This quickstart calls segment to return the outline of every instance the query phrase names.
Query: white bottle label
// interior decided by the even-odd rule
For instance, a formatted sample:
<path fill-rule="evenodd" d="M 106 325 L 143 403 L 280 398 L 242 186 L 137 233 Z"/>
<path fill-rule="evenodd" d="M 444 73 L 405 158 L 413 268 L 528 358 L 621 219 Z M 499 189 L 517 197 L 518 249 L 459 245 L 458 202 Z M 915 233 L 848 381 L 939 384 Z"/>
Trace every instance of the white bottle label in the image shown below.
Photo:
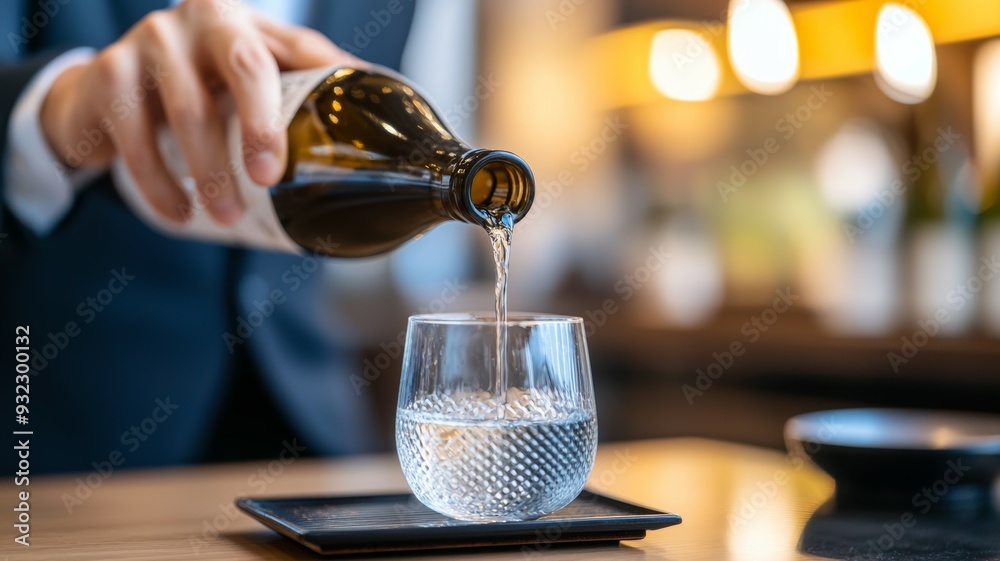
<path fill-rule="evenodd" d="M 195 186 L 175 140 L 167 128 L 161 129 L 158 136 L 159 147 L 166 165 L 187 193 L 192 209 L 192 218 L 183 225 L 175 224 L 161 217 L 150 205 L 138 187 L 120 158 L 116 158 L 112 168 L 114 182 L 120 194 L 133 211 L 153 227 L 169 235 L 225 244 L 302 253 L 302 248 L 287 236 L 277 217 L 267 188 L 256 184 L 248 177 L 244 165 L 239 122 L 230 100 L 221 100 L 219 109 L 227 114 L 230 160 L 227 164 L 228 168 L 218 172 L 218 182 L 233 181 L 246 208 L 244 216 L 233 226 L 223 226 L 213 221 L 200 198 L 196 195 Z M 334 67 L 281 73 L 282 102 L 279 117 L 273 122 L 274 134 L 284 134 L 287 126 L 306 98 L 321 81 L 334 72 Z"/>

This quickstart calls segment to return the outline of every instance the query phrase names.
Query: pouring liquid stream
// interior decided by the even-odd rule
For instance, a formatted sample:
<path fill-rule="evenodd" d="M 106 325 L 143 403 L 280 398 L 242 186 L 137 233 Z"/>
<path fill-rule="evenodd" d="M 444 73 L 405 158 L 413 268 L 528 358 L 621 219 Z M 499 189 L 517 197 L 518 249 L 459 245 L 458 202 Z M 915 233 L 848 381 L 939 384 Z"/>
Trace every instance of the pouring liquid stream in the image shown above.
<path fill-rule="evenodd" d="M 488 218 L 486 228 L 492 247 L 496 270 L 495 309 L 497 325 L 496 338 L 496 366 L 494 395 L 497 399 L 498 409 L 497 413 L 498 419 L 504 419 L 506 410 L 507 367 L 506 363 L 507 345 L 507 281 L 510 259 L 510 253 L 514 221 L 514 215 L 508 207 L 502 205 L 488 209 L 486 213 Z"/>

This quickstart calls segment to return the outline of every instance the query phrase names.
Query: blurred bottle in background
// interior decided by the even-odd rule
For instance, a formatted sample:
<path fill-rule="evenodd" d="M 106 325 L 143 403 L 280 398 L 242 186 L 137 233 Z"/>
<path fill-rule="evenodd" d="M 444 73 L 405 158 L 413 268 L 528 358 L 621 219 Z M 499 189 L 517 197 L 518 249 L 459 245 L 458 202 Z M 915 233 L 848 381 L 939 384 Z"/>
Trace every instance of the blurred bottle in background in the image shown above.
<path fill-rule="evenodd" d="M 977 264 L 977 274 L 983 282 L 983 288 L 981 296 L 980 318 L 983 331 L 992 336 L 1000 336 L 1000 271 L 994 270 L 1000 260 L 1000 169 L 993 173 L 993 181 L 985 196 L 985 208 L 979 219 L 979 238 L 978 243 L 980 260 Z"/>
<path fill-rule="evenodd" d="M 815 173 L 821 195 L 840 223 L 840 228 L 828 249 L 828 258 L 835 264 L 826 268 L 825 294 L 818 311 L 822 325 L 836 334 L 856 336 L 874 336 L 887 334 L 897 327 L 901 303 L 897 288 L 900 282 L 898 248 L 902 219 L 905 213 L 905 185 L 899 173 L 899 165 L 886 132 L 871 120 L 851 118 L 820 149 L 816 159 Z"/>
<path fill-rule="evenodd" d="M 957 131 L 945 121 L 939 107 L 940 99 L 936 95 L 916 108 L 911 140 L 911 155 L 903 166 L 904 177 L 912 181 L 907 211 L 906 230 L 909 243 L 909 277 L 911 321 L 927 331 L 930 337 L 938 334 L 952 336 L 964 334 L 969 331 L 975 319 L 977 294 L 963 289 L 975 271 L 976 256 L 973 235 L 975 212 L 969 201 L 974 177 L 970 175 L 969 156 L 965 141 Z"/>
<path fill-rule="evenodd" d="M 722 303 L 724 292 L 722 269 L 715 240 L 711 229 L 697 209 L 689 208 L 667 219 L 657 231 L 646 252 L 650 258 L 642 262 L 644 267 L 652 269 L 650 275 L 656 284 L 655 293 L 658 311 L 670 324 L 684 328 L 699 327 L 714 318 Z M 635 271 L 637 275 L 644 271 L 640 268 Z"/>

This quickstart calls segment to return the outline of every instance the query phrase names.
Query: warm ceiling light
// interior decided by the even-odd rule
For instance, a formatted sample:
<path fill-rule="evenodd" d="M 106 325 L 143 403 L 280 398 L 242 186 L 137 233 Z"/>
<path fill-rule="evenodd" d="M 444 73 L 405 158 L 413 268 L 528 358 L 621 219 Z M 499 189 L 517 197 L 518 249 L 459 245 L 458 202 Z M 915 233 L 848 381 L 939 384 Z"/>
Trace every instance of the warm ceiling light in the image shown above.
<path fill-rule="evenodd" d="M 780 0 L 732 0 L 730 5 L 728 29 L 728 53 L 734 72 L 742 84 L 752 91 L 764 94 L 777 94 L 788 90 L 796 82 L 799 72 L 799 49 L 796 31 L 787 6 Z"/>
<path fill-rule="evenodd" d="M 684 101 L 701 101 L 711 99 L 718 89 L 721 77 L 720 64 L 717 54 L 707 39 L 697 32 L 684 29 L 673 29 L 658 32 L 653 38 L 649 61 L 649 71 L 651 80 L 658 91 L 668 98 Z"/>
<path fill-rule="evenodd" d="M 915 104 L 927 99 L 933 91 L 936 81 L 936 55 L 934 42 L 927 24 L 919 14 L 909 8 L 899 4 L 890 2 L 882 6 L 878 14 L 876 34 L 876 77 L 879 87 L 891 98 L 902 103 Z"/>

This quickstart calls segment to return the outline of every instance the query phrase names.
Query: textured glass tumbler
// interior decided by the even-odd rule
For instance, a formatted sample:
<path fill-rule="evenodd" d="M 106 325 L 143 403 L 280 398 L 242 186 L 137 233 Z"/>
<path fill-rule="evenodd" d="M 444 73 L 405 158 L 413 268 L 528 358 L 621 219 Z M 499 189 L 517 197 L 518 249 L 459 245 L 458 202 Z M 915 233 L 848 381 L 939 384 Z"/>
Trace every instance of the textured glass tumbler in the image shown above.
<path fill-rule="evenodd" d="M 414 495 L 429 508 L 451 517 L 466 520 L 507 521 L 534 519 L 569 504 L 581 491 L 593 465 L 597 441 L 597 426 L 590 367 L 583 320 L 575 317 L 511 314 L 507 320 L 506 383 L 500 388 L 497 377 L 497 324 L 492 313 L 422 315 L 409 318 L 396 421 L 396 445 L 401 466 Z"/>

